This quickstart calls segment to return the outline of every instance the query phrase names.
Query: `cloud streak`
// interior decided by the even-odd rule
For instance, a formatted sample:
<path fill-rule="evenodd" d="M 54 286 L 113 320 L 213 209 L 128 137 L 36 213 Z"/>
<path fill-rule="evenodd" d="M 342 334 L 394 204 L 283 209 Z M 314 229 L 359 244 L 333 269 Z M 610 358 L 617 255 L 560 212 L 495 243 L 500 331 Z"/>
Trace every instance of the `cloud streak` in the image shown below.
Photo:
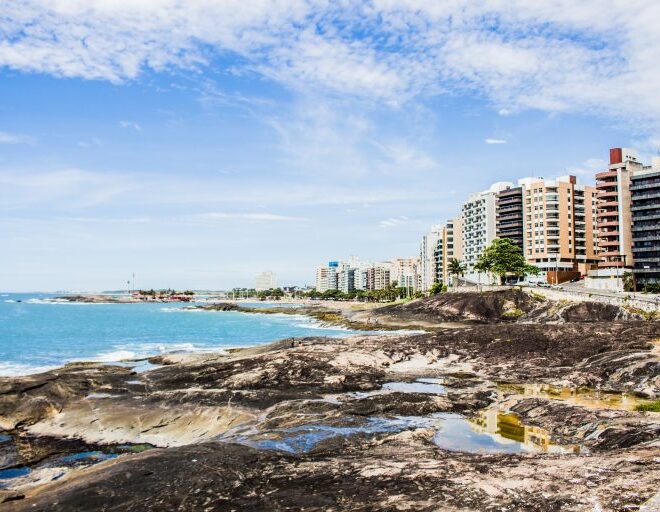
<path fill-rule="evenodd" d="M 16 145 L 17 144 L 28 144 L 33 142 L 34 140 L 33 138 L 25 135 L 11 133 L 0 131 L 0 144 Z"/>
<path fill-rule="evenodd" d="M 600 0 L 585 0 L 578 6 L 567 0 L 540 2 L 491 0 L 467 4 L 429 0 L 380 0 L 331 3 L 320 0 L 197 1 L 193 4 L 176 0 L 70 0 L 66 1 L 18 0 L 5 5 L 0 23 L 0 66 L 60 76 L 107 80 L 117 83 L 135 79 L 146 70 L 189 69 L 209 65 L 216 55 L 233 54 L 241 59 L 231 67 L 260 73 L 295 90 L 315 90 L 332 96 L 355 97 L 396 107 L 415 97 L 459 90 L 486 96 L 500 113 L 511 114 L 528 108 L 552 112 L 586 111 L 626 117 L 658 127 L 660 112 L 656 86 L 660 79 L 656 58 L 660 50 L 660 33 L 654 20 L 660 19 L 660 3 L 644 0 L 604 5 Z"/>

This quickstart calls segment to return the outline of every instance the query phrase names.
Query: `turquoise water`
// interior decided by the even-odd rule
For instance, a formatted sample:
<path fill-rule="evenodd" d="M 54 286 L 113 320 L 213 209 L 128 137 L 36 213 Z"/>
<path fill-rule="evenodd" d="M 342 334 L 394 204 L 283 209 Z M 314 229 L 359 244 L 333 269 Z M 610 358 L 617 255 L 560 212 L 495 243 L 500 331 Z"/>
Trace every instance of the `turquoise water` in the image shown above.
<path fill-rule="evenodd" d="M 184 304 L 143 303 L 135 304 L 102 304 L 48 303 L 43 301 L 53 296 L 42 294 L 12 294 L 0 293 L 0 375 L 18 375 L 38 372 L 77 360 L 110 362 L 126 359 L 146 357 L 172 351 L 210 350 L 254 345 L 284 338 L 320 335 L 327 336 L 339 336 L 352 333 L 345 329 L 323 327 L 307 317 L 287 315 L 259 315 L 231 312 L 185 311 Z"/>

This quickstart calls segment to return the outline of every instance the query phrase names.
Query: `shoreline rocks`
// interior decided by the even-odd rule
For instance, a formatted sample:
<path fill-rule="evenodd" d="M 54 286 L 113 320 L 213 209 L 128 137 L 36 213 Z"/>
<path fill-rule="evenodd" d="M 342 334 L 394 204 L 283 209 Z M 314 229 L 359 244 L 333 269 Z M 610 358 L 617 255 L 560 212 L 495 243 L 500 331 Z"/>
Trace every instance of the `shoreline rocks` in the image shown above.
<path fill-rule="evenodd" d="M 77 364 L 37 375 L 0 380 L 0 436 L 0 470 L 40 465 L 24 446 L 39 445 L 41 454 L 130 443 L 146 443 L 162 447 L 66 471 L 56 480 L 1 491 L 6 510 L 353 510 L 592 510 L 595 502 L 604 510 L 630 510 L 653 498 L 660 480 L 660 414 L 613 409 L 605 402 L 588 407 L 548 396 L 532 398 L 503 389 L 500 382 L 584 386 L 654 398 L 660 397 L 659 323 L 642 321 L 534 323 L 496 320 L 435 329 L 425 333 L 375 333 L 339 338 L 299 338 L 214 354 L 179 354 L 157 358 L 162 366 L 140 374 L 124 366 Z M 535 309 L 520 302 L 513 304 L 530 315 Z M 482 317 L 502 315 L 496 306 Z M 70 448 L 62 447 L 64 439 L 77 440 Z"/>

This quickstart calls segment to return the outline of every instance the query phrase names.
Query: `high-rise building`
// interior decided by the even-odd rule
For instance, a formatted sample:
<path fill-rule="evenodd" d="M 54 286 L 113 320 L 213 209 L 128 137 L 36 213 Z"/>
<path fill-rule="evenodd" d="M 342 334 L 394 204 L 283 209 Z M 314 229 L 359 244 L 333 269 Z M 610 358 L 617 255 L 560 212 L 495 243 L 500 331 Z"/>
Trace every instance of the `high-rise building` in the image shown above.
<path fill-rule="evenodd" d="M 349 264 L 343 263 L 339 266 L 337 274 L 337 282 L 338 290 L 344 293 L 349 293 L 355 290 L 355 276 L 356 270 L 355 268 L 351 268 Z"/>
<path fill-rule="evenodd" d="M 272 289 L 277 288 L 277 282 L 276 275 L 271 271 L 265 271 L 255 276 L 255 291 L 264 291 Z"/>
<path fill-rule="evenodd" d="M 377 263 L 362 270 L 362 278 L 364 285 L 364 290 L 381 290 L 389 287 L 391 283 L 390 274 L 390 269 L 389 265 L 381 263 Z"/>
<path fill-rule="evenodd" d="M 595 244 L 596 222 L 596 209 L 595 188 L 588 186 L 578 185 L 575 176 L 565 176 L 552 180 L 545 180 L 541 178 L 526 178 L 518 182 L 523 189 L 525 238 L 524 254 L 527 261 L 545 271 L 549 282 L 561 282 L 585 273 L 598 263 Z"/>
<path fill-rule="evenodd" d="M 467 270 L 466 277 L 471 280 L 485 279 L 485 276 L 481 277 L 475 270 L 475 266 L 479 258 L 485 249 L 496 237 L 496 198 L 501 191 L 511 188 L 514 184 L 506 182 L 494 183 L 487 191 L 472 194 L 462 207 L 461 216 L 463 220 L 462 233 L 462 245 L 464 260 Z"/>
<path fill-rule="evenodd" d="M 523 197 L 524 193 L 522 185 L 512 188 L 506 189 L 498 193 L 496 203 L 496 237 L 510 239 L 524 252 L 524 212 Z"/>
<path fill-rule="evenodd" d="M 442 283 L 446 282 L 444 278 L 444 267 L 446 256 L 446 226 L 443 226 L 440 231 L 440 236 L 436 244 L 434 269 L 435 273 L 434 278 L 434 282 Z"/>
<path fill-rule="evenodd" d="M 414 291 L 417 289 L 419 270 L 419 258 L 397 258 L 392 261 L 390 266 L 391 270 L 390 274 L 390 278 L 392 282 L 396 281 L 398 287 L 406 288 L 407 290 Z"/>
<path fill-rule="evenodd" d="M 335 261 L 331 261 L 325 266 L 321 266 L 317 267 L 316 276 L 316 290 L 321 293 L 330 290 L 334 290 L 338 289 L 338 272 L 339 262 Z"/>
<path fill-rule="evenodd" d="M 448 221 L 443 230 L 444 246 L 442 272 L 443 277 L 442 282 L 446 284 L 452 284 L 453 277 L 449 272 L 449 264 L 454 259 L 463 261 L 462 240 L 463 218 L 459 216 Z"/>
<path fill-rule="evenodd" d="M 419 289 L 424 292 L 429 290 L 437 278 L 436 258 L 438 245 L 438 241 L 442 239 L 442 230 L 441 226 L 433 226 L 429 232 L 423 235 L 420 248 Z"/>
<path fill-rule="evenodd" d="M 643 290 L 647 284 L 660 285 L 660 157 L 654 157 L 651 166 L 640 172 L 636 172 L 631 179 L 632 219 L 633 223 L 632 232 L 634 265 L 633 270 L 637 288 Z"/>
<path fill-rule="evenodd" d="M 610 153 L 610 163 L 607 170 L 596 174 L 596 183 L 598 206 L 598 238 L 599 256 L 601 260 L 598 265 L 600 269 L 614 269 L 622 267 L 631 267 L 633 263 L 632 242 L 632 221 L 630 184 L 634 174 L 642 170 L 643 166 L 637 159 L 636 151 L 628 148 L 611 148 Z"/>

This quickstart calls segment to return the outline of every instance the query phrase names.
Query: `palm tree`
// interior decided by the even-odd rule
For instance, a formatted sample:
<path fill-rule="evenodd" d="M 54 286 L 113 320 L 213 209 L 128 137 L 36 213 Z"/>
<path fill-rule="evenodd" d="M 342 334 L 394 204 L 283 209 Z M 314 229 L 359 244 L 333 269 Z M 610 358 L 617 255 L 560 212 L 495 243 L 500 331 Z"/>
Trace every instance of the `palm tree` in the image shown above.
<path fill-rule="evenodd" d="M 454 283 L 454 288 L 456 288 L 458 283 L 458 276 L 463 276 L 466 270 L 466 265 L 454 257 L 449 263 L 448 270 L 451 275 L 455 276 Z"/>

